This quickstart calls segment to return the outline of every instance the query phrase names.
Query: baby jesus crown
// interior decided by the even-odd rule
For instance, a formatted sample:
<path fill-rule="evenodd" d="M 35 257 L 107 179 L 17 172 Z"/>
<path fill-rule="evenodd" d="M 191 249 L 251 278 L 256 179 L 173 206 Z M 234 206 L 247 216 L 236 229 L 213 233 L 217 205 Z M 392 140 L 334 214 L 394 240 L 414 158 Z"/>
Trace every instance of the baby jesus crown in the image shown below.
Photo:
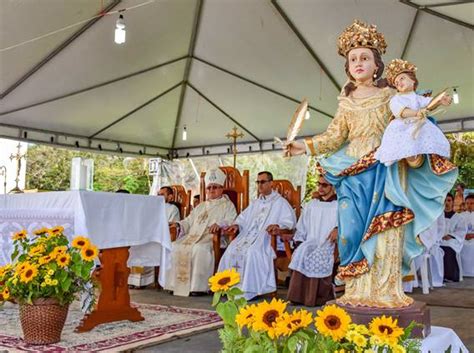
<path fill-rule="evenodd" d="M 338 53 L 345 58 L 350 50 L 356 48 L 372 48 L 377 50 L 382 56 L 386 51 L 387 45 L 383 34 L 377 31 L 377 27 L 374 25 L 370 25 L 358 20 L 354 20 L 353 24 L 345 29 L 338 39 Z"/>
<path fill-rule="evenodd" d="M 388 65 L 386 69 L 386 77 L 388 82 L 391 86 L 395 86 L 395 82 L 394 82 L 396 78 L 399 74 L 408 72 L 415 73 L 417 69 L 417 67 L 413 64 L 405 60 L 399 59 L 393 59 Z"/>

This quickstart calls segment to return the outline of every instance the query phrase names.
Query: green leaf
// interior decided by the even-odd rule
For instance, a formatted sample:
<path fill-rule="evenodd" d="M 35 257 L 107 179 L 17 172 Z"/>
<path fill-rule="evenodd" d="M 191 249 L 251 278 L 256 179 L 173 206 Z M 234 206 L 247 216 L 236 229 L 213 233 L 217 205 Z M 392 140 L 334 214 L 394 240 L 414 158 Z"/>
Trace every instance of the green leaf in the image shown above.
<path fill-rule="evenodd" d="M 68 276 L 68 273 L 66 271 L 62 270 L 60 270 L 59 273 L 59 281 L 61 281 L 61 282 L 65 280 Z"/>
<path fill-rule="evenodd" d="M 238 312 L 238 310 L 235 304 L 231 301 L 229 301 L 222 303 L 222 302 L 217 305 L 216 308 L 217 313 L 220 315 L 226 325 L 228 325 L 232 327 L 236 326 L 235 322 L 235 318 Z"/>
<path fill-rule="evenodd" d="M 83 266 L 82 269 L 81 277 L 85 280 L 88 280 L 90 277 L 90 273 L 91 275 L 90 268 L 89 270 L 88 266 Z"/>
<path fill-rule="evenodd" d="M 238 296 L 243 294 L 243 292 L 240 288 L 236 287 L 231 288 L 227 293 L 229 294 L 227 295 Z"/>
<path fill-rule="evenodd" d="M 11 256 L 11 261 L 13 262 L 16 258 L 17 257 L 19 252 L 16 246 L 15 245 L 15 250 L 13 252 Z"/>
<path fill-rule="evenodd" d="M 219 302 L 222 294 L 222 292 L 218 291 L 219 292 L 215 292 L 213 297 L 212 306 L 216 306 Z"/>
<path fill-rule="evenodd" d="M 72 282 L 71 278 L 67 278 L 65 281 L 61 282 L 61 287 L 65 293 L 66 292 L 67 292 L 70 287 Z"/>

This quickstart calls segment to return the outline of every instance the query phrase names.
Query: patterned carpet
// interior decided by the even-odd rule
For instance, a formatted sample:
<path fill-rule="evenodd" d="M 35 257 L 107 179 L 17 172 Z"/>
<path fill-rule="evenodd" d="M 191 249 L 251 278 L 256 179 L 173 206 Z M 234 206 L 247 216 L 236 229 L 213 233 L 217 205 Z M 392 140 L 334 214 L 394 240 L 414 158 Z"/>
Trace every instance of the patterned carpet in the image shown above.
<path fill-rule="evenodd" d="M 18 306 L 11 304 L 0 307 L 0 352 L 6 351 L 11 352 L 64 352 L 73 351 L 104 352 L 111 351 L 115 352 L 163 342 L 173 338 L 207 330 L 222 326 L 222 322 L 217 314 L 211 311 L 147 304 L 134 304 L 140 311 L 144 317 L 144 321 L 134 323 L 127 321 L 122 321 L 98 326 L 90 332 L 78 334 L 73 332 L 83 316 L 78 305 L 71 306 L 62 335 L 62 340 L 58 344 L 42 346 L 28 345 L 23 342 L 21 329 L 18 314 Z"/>

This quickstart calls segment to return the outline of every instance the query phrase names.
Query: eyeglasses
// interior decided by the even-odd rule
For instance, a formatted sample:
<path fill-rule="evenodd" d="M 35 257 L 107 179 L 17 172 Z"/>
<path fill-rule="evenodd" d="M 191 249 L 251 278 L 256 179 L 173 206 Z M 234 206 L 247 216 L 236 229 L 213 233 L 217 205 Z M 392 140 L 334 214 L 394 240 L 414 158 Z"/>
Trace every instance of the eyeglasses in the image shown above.
<path fill-rule="evenodd" d="M 265 184 L 266 183 L 271 181 L 269 180 L 256 180 L 255 183 L 261 185 Z"/>
<path fill-rule="evenodd" d="M 209 185 L 211 186 L 207 186 L 206 189 L 209 190 L 213 190 L 222 188 L 222 186 L 216 185 Z"/>
<path fill-rule="evenodd" d="M 325 183 L 318 183 L 318 187 L 325 187 L 323 188 L 330 186 L 331 186 L 331 184 Z"/>

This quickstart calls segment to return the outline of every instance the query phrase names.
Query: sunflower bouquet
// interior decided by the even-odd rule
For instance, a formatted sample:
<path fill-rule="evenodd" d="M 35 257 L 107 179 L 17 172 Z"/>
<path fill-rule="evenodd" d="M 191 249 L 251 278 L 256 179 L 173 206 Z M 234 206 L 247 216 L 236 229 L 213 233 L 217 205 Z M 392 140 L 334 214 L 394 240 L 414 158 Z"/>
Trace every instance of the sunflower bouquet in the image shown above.
<path fill-rule="evenodd" d="M 273 298 L 270 302 L 266 301 L 249 305 L 243 296 L 243 292 L 235 286 L 240 280 L 239 274 L 234 268 L 216 274 L 209 279 L 210 288 L 214 293 L 213 304 L 224 322 L 224 328 L 219 331 L 224 353 L 250 352 L 257 353 L 288 353 L 293 352 L 310 353 L 347 353 L 351 352 L 360 353 L 410 353 L 419 352 L 420 341 L 409 339 L 414 323 L 403 329 L 398 326 L 397 320 L 384 316 L 375 318 L 368 326 L 354 324 L 345 310 L 335 305 L 329 305 L 317 311 L 315 319 L 312 313 L 304 309 L 299 310 L 287 311 L 287 303 L 279 299 Z"/>
<path fill-rule="evenodd" d="M 21 304 L 26 303 L 31 304 L 35 299 L 49 298 L 56 299 L 60 305 L 66 305 L 72 302 L 78 293 L 84 291 L 93 296 L 94 289 L 91 285 L 91 271 L 94 266 L 94 260 L 98 254 L 98 249 L 87 238 L 79 236 L 74 239 L 71 244 L 64 234 L 63 226 L 50 229 L 44 228 L 34 231 L 30 237 L 25 229 L 13 235 L 13 251 L 10 264 L 0 267 L 0 305 L 9 300 L 17 302 Z"/>

